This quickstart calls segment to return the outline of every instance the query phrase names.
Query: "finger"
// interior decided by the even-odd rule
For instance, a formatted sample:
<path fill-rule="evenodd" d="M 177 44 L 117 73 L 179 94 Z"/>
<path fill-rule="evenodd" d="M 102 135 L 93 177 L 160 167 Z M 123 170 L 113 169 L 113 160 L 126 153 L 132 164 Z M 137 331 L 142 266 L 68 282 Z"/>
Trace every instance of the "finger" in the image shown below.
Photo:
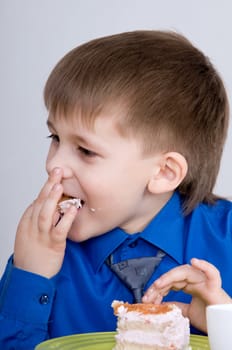
<path fill-rule="evenodd" d="M 178 283 L 183 281 L 186 285 L 186 282 L 191 283 L 195 283 L 200 282 L 200 281 L 205 279 L 204 274 L 202 271 L 197 270 L 189 265 L 185 264 L 187 265 L 182 265 L 172 269 L 164 274 L 158 279 L 154 282 L 155 288 L 160 289 L 167 287 L 171 285 L 173 286 Z"/>
<path fill-rule="evenodd" d="M 49 175 L 48 179 L 41 190 L 38 196 L 36 201 L 39 202 L 43 201 L 49 194 L 52 189 L 56 183 L 57 184 L 60 183 L 62 178 L 62 169 L 60 168 L 54 168 Z"/>
<path fill-rule="evenodd" d="M 194 284 L 204 282 L 206 279 L 205 273 L 201 270 L 197 269 L 193 266 L 186 264 L 187 265 L 180 266 L 172 270 L 172 274 L 169 274 L 172 276 L 168 276 L 169 280 L 168 278 L 169 283 L 183 282 L 187 284 Z M 167 276 L 166 275 L 165 278 L 165 282 L 167 278 Z M 162 279 L 162 283 L 160 284 L 164 283 Z"/>
<path fill-rule="evenodd" d="M 163 299 L 163 295 L 159 293 L 158 293 L 154 295 L 150 294 L 150 295 L 145 294 L 142 299 L 142 302 L 145 303 L 161 304 Z"/>
<path fill-rule="evenodd" d="M 151 303 L 156 303 L 156 299 L 159 301 L 162 296 L 163 299 L 163 296 L 167 295 L 172 286 L 172 283 L 167 283 L 168 279 L 169 272 L 163 275 L 152 284 L 146 291 L 143 297 L 143 301 L 147 303 L 153 302 Z M 164 281 L 165 282 L 162 282 L 162 278 Z M 167 281 L 166 279 L 167 276 Z"/>
<path fill-rule="evenodd" d="M 192 266 L 196 269 L 200 270 L 204 272 L 208 280 L 214 281 L 215 284 L 221 284 L 221 278 L 220 273 L 216 267 L 212 264 L 207 261 L 195 258 L 194 257 L 191 261 Z"/>
<path fill-rule="evenodd" d="M 161 303 L 163 297 L 167 295 L 172 287 L 172 285 L 169 285 L 164 288 L 161 289 L 156 287 L 154 282 L 150 288 L 146 291 L 143 297 L 143 302 L 148 303 Z"/>
<path fill-rule="evenodd" d="M 66 212 L 65 213 L 60 220 L 53 229 L 52 232 L 52 238 L 57 242 L 62 242 L 65 238 L 66 240 L 69 231 L 76 216 L 78 211 L 76 207 L 72 205 L 66 210 Z"/>
<path fill-rule="evenodd" d="M 61 184 L 55 184 L 51 190 L 48 196 L 41 205 L 37 205 L 36 209 L 34 211 L 33 215 L 35 220 L 38 220 L 38 228 L 40 232 L 47 231 L 53 226 L 54 216 L 57 209 L 57 204 L 60 197 L 63 191 L 63 188 Z"/>
<path fill-rule="evenodd" d="M 34 202 L 33 219 L 36 221 L 38 218 L 42 206 L 52 190 L 56 184 L 60 184 L 60 182 L 62 178 L 62 169 L 58 168 L 54 168 L 45 184 L 44 185 L 35 201 Z"/>
<path fill-rule="evenodd" d="M 25 211 L 22 216 L 20 220 L 18 225 L 16 235 L 15 244 L 16 246 L 16 242 L 21 235 L 23 235 L 25 238 L 28 231 L 31 232 L 31 224 L 33 213 L 34 207 L 34 203 L 32 203 Z"/>
<path fill-rule="evenodd" d="M 18 225 L 16 234 L 15 245 L 16 247 L 16 243 L 18 238 L 19 235 L 20 237 L 23 232 L 23 234 L 28 231 L 28 227 L 30 224 L 33 208 L 33 202 L 25 211 L 22 216 Z"/>
<path fill-rule="evenodd" d="M 30 204 L 23 214 L 20 220 L 20 223 L 26 221 L 30 220 L 30 219 L 32 215 L 34 204 L 34 202 Z"/>

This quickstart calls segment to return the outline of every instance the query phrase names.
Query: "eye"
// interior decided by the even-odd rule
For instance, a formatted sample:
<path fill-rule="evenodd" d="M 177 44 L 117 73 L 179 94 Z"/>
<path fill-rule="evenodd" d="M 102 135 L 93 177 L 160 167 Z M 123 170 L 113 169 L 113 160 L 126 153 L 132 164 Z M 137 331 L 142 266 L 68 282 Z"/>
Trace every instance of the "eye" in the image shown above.
<path fill-rule="evenodd" d="M 52 140 L 53 141 L 57 143 L 59 143 L 59 139 L 58 135 L 52 134 L 51 132 L 51 134 L 47 136 L 47 138 Z"/>
<path fill-rule="evenodd" d="M 98 155 L 94 152 L 88 149 L 84 148 L 80 146 L 79 145 L 78 150 L 82 155 L 83 155 L 87 157 L 94 157 Z"/>

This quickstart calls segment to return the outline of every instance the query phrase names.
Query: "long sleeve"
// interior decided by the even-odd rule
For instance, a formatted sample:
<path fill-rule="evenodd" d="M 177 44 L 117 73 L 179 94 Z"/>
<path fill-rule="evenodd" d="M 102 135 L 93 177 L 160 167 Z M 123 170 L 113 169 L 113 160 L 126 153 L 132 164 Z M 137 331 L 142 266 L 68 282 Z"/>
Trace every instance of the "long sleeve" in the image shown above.
<path fill-rule="evenodd" d="M 9 349 L 26 350 L 34 349 L 35 345 L 48 338 L 48 325 L 55 293 L 54 281 L 19 269 L 13 266 L 11 257 L 8 263 L 4 274 L 0 282 L 0 349 L 9 350 Z"/>

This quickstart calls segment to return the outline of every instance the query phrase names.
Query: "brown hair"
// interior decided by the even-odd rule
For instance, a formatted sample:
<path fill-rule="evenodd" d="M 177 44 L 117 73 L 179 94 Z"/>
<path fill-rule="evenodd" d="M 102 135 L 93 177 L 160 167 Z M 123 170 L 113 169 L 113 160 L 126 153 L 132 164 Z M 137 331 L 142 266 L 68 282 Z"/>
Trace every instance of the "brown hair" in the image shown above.
<path fill-rule="evenodd" d="M 221 78 L 207 57 L 179 33 L 149 30 L 123 33 L 93 40 L 74 49 L 65 56 L 56 66 L 49 77 L 45 87 L 45 103 L 49 111 L 55 115 L 57 111 L 67 117 L 77 109 L 83 121 L 90 125 L 102 110 L 111 106 L 119 106 L 122 112 L 117 123 L 120 132 L 126 136 L 130 135 L 139 137 L 143 142 L 144 152 L 163 151 L 175 151 L 181 153 L 186 159 L 188 163 L 188 173 L 178 189 L 184 199 L 184 207 L 185 213 L 189 213 L 199 202 L 214 203 L 216 197 L 212 193 L 219 169 L 221 157 L 228 127 L 229 111 L 227 95 Z"/>

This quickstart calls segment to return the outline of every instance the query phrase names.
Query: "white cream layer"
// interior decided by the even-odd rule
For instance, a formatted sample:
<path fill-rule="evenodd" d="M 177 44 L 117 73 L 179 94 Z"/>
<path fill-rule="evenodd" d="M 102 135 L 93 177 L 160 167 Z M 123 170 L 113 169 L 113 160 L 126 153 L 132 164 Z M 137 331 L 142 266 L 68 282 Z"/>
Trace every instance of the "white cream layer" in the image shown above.
<path fill-rule="evenodd" d="M 134 311 L 127 312 L 127 310 L 123 305 L 118 308 L 118 317 L 116 341 L 119 344 L 127 343 L 136 344 L 144 345 L 152 346 L 156 345 L 158 349 L 184 350 L 188 348 L 190 336 L 189 325 L 189 320 L 183 317 L 180 309 L 174 305 L 172 310 L 162 314 L 145 314 Z M 120 349 L 120 346 L 115 348 Z"/>

